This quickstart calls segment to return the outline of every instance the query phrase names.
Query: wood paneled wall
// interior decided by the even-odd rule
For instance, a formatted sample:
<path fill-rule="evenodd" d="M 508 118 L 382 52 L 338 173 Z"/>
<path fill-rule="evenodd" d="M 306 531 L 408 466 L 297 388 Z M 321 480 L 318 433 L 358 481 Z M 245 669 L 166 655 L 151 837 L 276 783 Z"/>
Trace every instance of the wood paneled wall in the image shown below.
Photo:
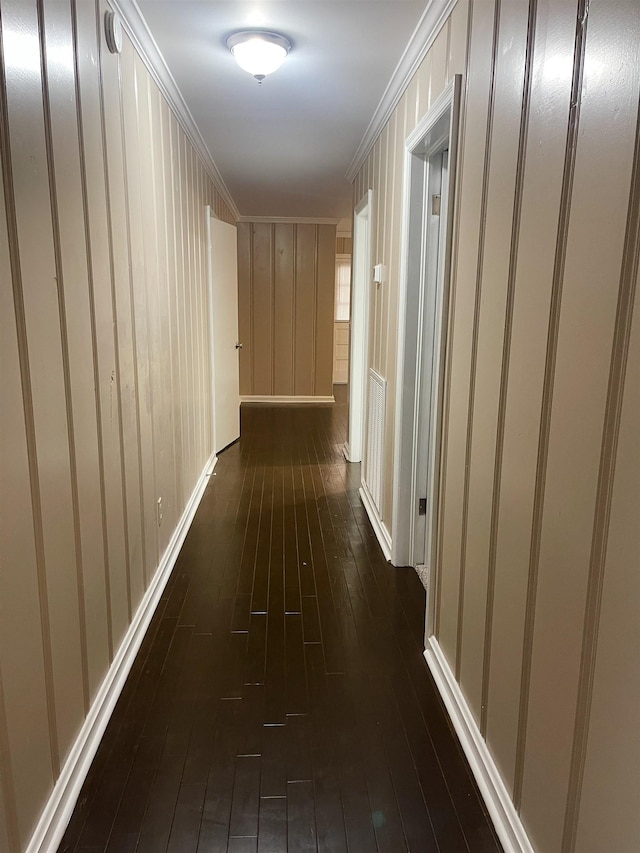
<path fill-rule="evenodd" d="M 389 268 L 389 286 L 373 295 L 370 362 L 388 381 L 394 398 L 403 141 L 454 72 L 465 72 L 446 375 L 435 633 L 538 853 L 632 853 L 640 837 L 640 813 L 634 801 L 640 782 L 640 742 L 635 734 L 640 706 L 639 534 L 640 320 L 636 297 L 640 248 L 640 155 L 638 138 L 640 8 L 635 0 L 535 0 L 513 3 L 496 0 L 460 0 L 356 179 L 354 200 L 374 189 L 373 254 Z M 391 477 L 393 469 L 393 422 L 387 423 L 384 521 L 391 530 Z"/>
<path fill-rule="evenodd" d="M 275 396 L 326 397 L 332 395 L 333 335 L 335 284 L 336 227 L 331 225 L 243 222 L 238 224 L 239 334 L 243 347 L 240 357 L 240 394 L 246 396 Z"/>
<path fill-rule="evenodd" d="M 204 220 L 204 206 L 210 203 L 222 218 L 231 219 L 183 130 L 127 38 L 120 58 L 107 52 L 103 40 L 104 2 L 1 0 L 0 133 L 2 160 L 0 219 L 1 466 L 0 475 L 0 850 L 24 850 L 79 730 L 212 450 Z M 158 526 L 155 501 L 163 498 L 163 521 Z"/>

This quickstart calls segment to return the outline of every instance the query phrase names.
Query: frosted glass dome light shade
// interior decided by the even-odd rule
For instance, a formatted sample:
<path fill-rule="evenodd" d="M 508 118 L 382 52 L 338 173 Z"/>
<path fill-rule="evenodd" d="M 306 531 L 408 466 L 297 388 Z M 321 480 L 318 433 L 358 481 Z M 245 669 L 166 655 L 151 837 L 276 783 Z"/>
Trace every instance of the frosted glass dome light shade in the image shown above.
<path fill-rule="evenodd" d="M 233 34 L 227 40 L 227 45 L 240 67 L 261 81 L 266 76 L 279 68 L 291 48 L 291 43 L 287 38 L 279 34 L 270 32 L 246 31 Z"/>

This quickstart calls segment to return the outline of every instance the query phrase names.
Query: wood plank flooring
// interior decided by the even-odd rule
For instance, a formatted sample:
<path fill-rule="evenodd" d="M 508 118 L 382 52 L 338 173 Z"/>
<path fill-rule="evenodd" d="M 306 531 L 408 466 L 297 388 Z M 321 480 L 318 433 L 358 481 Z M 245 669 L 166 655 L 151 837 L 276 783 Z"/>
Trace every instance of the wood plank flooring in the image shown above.
<path fill-rule="evenodd" d="M 501 850 L 423 659 L 424 592 L 414 570 L 393 568 L 384 560 L 358 496 L 359 466 L 346 463 L 340 450 L 346 437 L 345 388 L 339 387 L 337 405 L 286 407 L 242 406 L 242 440 L 222 453 L 177 563 L 85 783 L 59 851 L 63 853 L 185 853 L 317 851 L 324 853 L 430 853 L 497 853 Z"/>

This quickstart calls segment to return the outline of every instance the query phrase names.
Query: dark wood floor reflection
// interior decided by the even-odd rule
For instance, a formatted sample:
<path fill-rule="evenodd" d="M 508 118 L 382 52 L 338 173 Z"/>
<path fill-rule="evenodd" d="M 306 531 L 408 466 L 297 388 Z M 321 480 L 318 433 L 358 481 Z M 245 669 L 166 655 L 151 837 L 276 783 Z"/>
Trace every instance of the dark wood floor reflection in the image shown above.
<path fill-rule="evenodd" d="M 313 407 L 242 407 L 242 440 L 222 453 L 166 590 L 98 752 L 59 850 L 68 853 L 191 851 L 274 853 L 301 851 L 493 853 L 500 850 L 459 747 L 452 734 L 422 656 L 424 592 L 413 570 L 392 568 L 382 556 L 358 496 L 359 466 L 346 464 L 341 451 L 346 431 L 346 406 Z"/>

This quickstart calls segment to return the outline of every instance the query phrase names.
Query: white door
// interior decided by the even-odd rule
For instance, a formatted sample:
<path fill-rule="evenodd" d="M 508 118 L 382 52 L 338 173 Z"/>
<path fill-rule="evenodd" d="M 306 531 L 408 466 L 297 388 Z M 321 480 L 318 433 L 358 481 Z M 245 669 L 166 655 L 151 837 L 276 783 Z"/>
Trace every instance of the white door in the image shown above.
<path fill-rule="evenodd" d="M 238 341 L 238 319 L 237 234 L 236 227 L 219 220 L 208 212 L 210 297 L 212 335 L 214 434 L 214 449 L 216 454 L 240 437 L 239 402 L 239 356 L 241 345 Z"/>

